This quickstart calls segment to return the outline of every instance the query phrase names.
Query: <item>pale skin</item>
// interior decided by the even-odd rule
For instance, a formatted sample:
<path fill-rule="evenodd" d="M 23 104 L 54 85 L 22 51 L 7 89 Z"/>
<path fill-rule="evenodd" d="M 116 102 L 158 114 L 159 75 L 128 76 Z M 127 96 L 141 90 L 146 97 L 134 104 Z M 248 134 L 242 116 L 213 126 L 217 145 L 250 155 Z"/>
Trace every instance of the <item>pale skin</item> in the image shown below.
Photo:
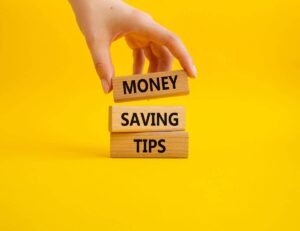
<path fill-rule="evenodd" d="M 184 70 L 192 77 L 196 77 L 196 69 L 193 63 L 192 59 L 184 45 L 177 35 L 167 29 L 156 22 L 147 14 L 127 4 L 120 0 L 69 0 L 74 11 L 80 28 L 85 37 L 92 56 L 96 70 L 100 78 L 104 92 L 107 93 L 112 90 L 112 79 L 114 76 L 114 69 L 110 53 L 110 47 L 112 42 L 124 36 L 128 46 L 132 49 L 133 55 L 133 74 L 141 74 L 144 66 L 145 58 L 149 60 L 148 72 L 169 71 L 172 67 L 173 57 L 177 58 Z"/>

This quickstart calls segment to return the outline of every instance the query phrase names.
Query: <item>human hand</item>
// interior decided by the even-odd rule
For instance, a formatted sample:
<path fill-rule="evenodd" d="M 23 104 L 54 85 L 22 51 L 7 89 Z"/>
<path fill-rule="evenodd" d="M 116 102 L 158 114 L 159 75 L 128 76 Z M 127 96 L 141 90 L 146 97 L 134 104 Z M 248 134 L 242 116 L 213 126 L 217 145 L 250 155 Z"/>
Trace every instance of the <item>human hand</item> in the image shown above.
<path fill-rule="evenodd" d="M 120 0 L 69 0 L 75 13 L 79 26 L 85 37 L 93 59 L 96 70 L 101 80 L 104 92 L 107 93 L 112 90 L 112 79 L 114 75 L 114 69 L 110 54 L 110 47 L 111 43 L 121 37 L 125 37 L 128 45 L 133 51 L 133 74 L 141 74 L 144 66 L 145 56 L 149 61 L 149 65 L 148 72 L 166 71 L 172 69 L 172 64 L 173 56 L 178 59 L 184 70 L 191 76 L 196 77 L 196 69 L 189 54 L 180 39 L 176 35 L 157 23 L 147 14 L 126 4 Z"/>

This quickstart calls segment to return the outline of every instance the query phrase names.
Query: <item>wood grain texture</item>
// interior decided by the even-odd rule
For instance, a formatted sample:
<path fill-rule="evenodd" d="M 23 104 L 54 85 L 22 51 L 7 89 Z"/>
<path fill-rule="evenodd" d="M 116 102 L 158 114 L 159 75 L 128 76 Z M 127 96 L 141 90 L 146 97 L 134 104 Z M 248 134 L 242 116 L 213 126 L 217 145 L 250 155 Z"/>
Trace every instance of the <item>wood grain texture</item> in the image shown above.
<path fill-rule="evenodd" d="M 110 132 L 134 132 L 157 131 L 181 131 L 185 130 L 186 120 L 186 114 L 184 106 L 111 106 L 109 109 L 109 128 Z"/>
<path fill-rule="evenodd" d="M 110 149 L 111 157 L 118 158 L 178 158 L 188 158 L 188 133 L 179 131 L 180 132 L 156 132 L 134 133 L 111 133 L 111 140 Z"/>
<path fill-rule="evenodd" d="M 153 73 L 127 76 L 123 77 L 116 77 L 112 79 L 113 87 L 114 102 L 120 102 L 143 99 L 172 96 L 183 95 L 188 94 L 189 92 L 188 80 L 186 72 L 183 70 L 178 70 L 176 71 L 161 72 Z"/>

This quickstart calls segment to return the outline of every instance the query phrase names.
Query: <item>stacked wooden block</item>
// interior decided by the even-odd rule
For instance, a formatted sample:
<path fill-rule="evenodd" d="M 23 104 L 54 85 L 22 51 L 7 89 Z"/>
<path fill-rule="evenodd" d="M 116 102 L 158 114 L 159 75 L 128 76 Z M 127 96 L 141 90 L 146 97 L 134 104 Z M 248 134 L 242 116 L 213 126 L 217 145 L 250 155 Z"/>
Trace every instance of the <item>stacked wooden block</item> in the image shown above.
<path fill-rule="evenodd" d="M 186 117 L 185 108 L 181 106 L 111 106 L 109 112 L 109 127 L 111 134 L 111 143 L 110 147 L 111 157 L 138 157 L 181 158 L 186 158 L 188 155 L 188 133 L 184 131 L 186 123 Z M 125 77 L 117 77 L 113 79 L 114 97 L 115 102 L 121 102 L 140 99 L 143 99 L 189 94 L 188 81 L 185 71 L 181 71 L 161 72 L 144 75 L 136 75 Z"/>

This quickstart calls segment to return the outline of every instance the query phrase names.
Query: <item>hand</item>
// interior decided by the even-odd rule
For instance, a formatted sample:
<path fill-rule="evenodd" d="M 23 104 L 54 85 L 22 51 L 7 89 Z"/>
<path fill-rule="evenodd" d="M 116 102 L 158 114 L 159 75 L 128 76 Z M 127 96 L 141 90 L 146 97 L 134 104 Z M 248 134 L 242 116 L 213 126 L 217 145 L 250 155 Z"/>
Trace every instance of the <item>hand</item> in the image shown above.
<path fill-rule="evenodd" d="M 98 74 L 101 80 L 104 92 L 109 93 L 112 89 L 112 78 L 114 75 L 114 70 L 110 54 L 110 47 L 111 43 L 119 38 L 124 36 L 128 45 L 133 51 L 133 74 L 140 74 L 143 69 L 145 57 L 149 60 L 149 67 L 148 72 L 166 71 L 171 69 L 173 56 L 178 59 L 182 67 L 185 69 L 189 76 L 196 76 L 196 69 L 184 45 L 176 35 L 154 21 L 149 15 L 130 6 L 120 0 L 69 0 L 76 15 L 79 26 L 85 37 L 89 48 Z"/>

